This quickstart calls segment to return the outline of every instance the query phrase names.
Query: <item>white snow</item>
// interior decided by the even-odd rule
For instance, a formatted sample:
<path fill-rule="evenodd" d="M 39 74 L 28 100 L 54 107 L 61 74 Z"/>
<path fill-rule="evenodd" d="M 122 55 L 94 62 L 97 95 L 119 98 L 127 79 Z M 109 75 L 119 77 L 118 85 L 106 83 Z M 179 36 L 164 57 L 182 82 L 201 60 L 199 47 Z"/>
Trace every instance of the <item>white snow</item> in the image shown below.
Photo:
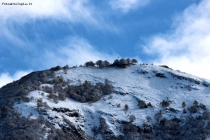
<path fill-rule="evenodd" d="M 134 65 L 127 68 L 92 68 L 80 67 L 68 70 L 66 74 L 61 70 L 56 72 L 56 76 L 62 76 L 66 81 L 71 80 L 70 85 L 79 85 L 78 79 L 82 83 L 86 80 L 94 84 L 100 82 L 104 82 L 106 78 L 111 82 L 114 87 L 115 91 L 120 92 L 127 93 L 125 96 L 118 93 L 113 93 L 111 99 L 109 95 L 105 96 L 100 100 L 91 104 L 87 103 L 81 103 L 68 98 L 64 101 L 60 101 L 56 104 L 51 100 L 48 99 L 47 95 L 50 94 L 42 91 L 33 91 L 28 94 L 28 98 L 34 98 L 29 102 L 22 102 L 13 106 L 25 117 L 30 116 L 31 120 L 36 118 L 40 115 L 36 109 L 37 105 L 37 99 L 42 98 L 43 102 L 45 102 L 49 105 L 51 109 L 48 109 L 46 119 L 55 124 L 55 128 L 60 128 L 58 124 L 65 124 L 63 117 L 67 119 L 75 125 L 85 131 L 88 135 L 93 136 L 92 128 L 95 126 L 99 126 L 99 117 L 103 117 L 106 121 L 109 127 L 116 135 L 120 135 L 121 133 L 118 128 L 117 120 L 122 120 L 129 121 L 129 115 L 135 115 L 136 119 L 133 124 L 141 125 L 148 120 L 146 120 L 147 115 L 153 119 L 154 115 L 162 109 L 159 103 L 163 100 L 169 100 L 173 102 L 169 105 L 173 108 L 180 111 L 178 113 L 164 112 L 164 117 L 170 118 L 184 116 L 182 106 L 182 102 L 186 103 L 187 107 L 193 105 L 194 99 L 210 108 L 210 87 L 206 87 L 201 83 L 210 83 L 210 81 L 187 74 L 153 65 L 146 65 L 142 66 Z M 52 108 L 60 108 L 60 107 L 78 111 L 80 117 L 70 117 L 64 113 L 53 111 Z M 136 98 L 143 100 L 147 103 L 151 102 L 154 107 L 143 109 L 139 109 Z M 180 80 L 173 77 L 170 73 L 200 81 L 200 85 L 188 80 Z M 168 78 L 161 78 L 154 75 L 157 73 L 162 73 Z M 128 103 L 129 109 L 125 112 L 124 105 Z M 197 90 L 189 90 L 188 85 Z M 141 70 L 147 71 L 147 74 L 142 74 Z M 52 87 L 52 85 L 44 84 L 40 86 L 48 86 Z M 56 119 L 51 120 L 48 118 L 56 118 Z M 118 109 L 117 104 L 121 104 Z M 101 136 L 97 135 L 98 139 Z M 153 120 L 151 121 L 155 122 L 154 118 Z"/>

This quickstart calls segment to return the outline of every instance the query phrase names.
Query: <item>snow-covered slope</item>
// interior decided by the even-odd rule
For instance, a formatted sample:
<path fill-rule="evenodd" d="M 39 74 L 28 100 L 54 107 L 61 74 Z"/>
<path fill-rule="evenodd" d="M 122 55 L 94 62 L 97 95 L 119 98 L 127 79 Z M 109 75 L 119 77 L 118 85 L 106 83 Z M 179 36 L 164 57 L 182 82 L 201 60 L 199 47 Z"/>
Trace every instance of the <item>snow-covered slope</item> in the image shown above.
<path fill-rule="evenodd" d="M 28 102 L 24 102 L 16 103 L 14 106 L 22 115 L 31 119 L 36 119 L 40 115 L 41 115 L 58 129 L 62 129 L 60 127 L 67 124 L 65 120 L 69 120 L 77 129 L 81 129 L 88 135 L 97 139 L 104 139 L 101 133 L 93 132 L 95 128 L 100 128 L 101 120 L 105 120 L 106 124 L 106 129 L 111 132 L 116 136 L 123 135 L 122 122 L 129 122 L 136 126 L 141 126 L 146 123 L 155 124 L 157 121 L 154 116 L 158 114 L 161 109 L 162 117 L 169 119 L 178 118 L 183 119 L 190 115 L 195 117 L 204 112 L 205 111 L 199 108 L 197 113 L 191 114 L 188 110 L 187 113 L 183 113 L 183 109 L 182 102 L 186 103 L 186 109 L 192 106 L 195 100 L 203 104 L 208 108 L 210 108 L 210 81 L 190 75 L 185 73 L 162 67 L 153 65 L 132 65 L 126 68 L 120 68 L 110 67 L 106 68 L 88 67 L 79 67 L 66 70 L 60 70 L 55 72 L 56 76 L 60 77 L 70 85 L 79 85 L 87 80 L 93 85 L 100 82 L 104 83 L 105 79 L 109 80 L 114 88 L 113 94 L 103 96 L 100 100 L 90 103 L 82 103 L 67 97 L 66 100 L 55 102 L 49 98 L 49 93 L 43 91 L 42 89 L 45 85 L 53 88 L 53 83 L 44 84 L 40 85 L 40 90 L 36 90 L 29 93 L 27 96 L 31 100 Z M 44 111 L 37 110 L 37 103 L 41 100 L 42 103 L 46 102 L 45 111 Z M 144 101 L 146 104 L 151 103 L 152 107 L 143 108 L 141 109 L 138 104 L 140 100 Z M 170 103 L 169 107 L 164 108 L 160 103 L 164 100 Z M 130 119 L 132 115 L 135 116 L 134 122 Z M 128 105 L 128 109 L 124 109 L 126 104 Z"/>

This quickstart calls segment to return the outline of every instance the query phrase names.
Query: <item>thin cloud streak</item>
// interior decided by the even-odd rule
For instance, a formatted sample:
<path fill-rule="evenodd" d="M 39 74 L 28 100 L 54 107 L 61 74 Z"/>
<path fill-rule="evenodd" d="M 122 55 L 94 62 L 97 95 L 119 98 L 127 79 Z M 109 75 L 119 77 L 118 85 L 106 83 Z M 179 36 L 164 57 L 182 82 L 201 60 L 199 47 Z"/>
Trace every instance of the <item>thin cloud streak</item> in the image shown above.
<path fill-rule="evenodd" d="M 109 3 L 112 8 L 112 9 L 116 10 L 120 10 L 124 13 L 127 13 L 129 10 L 136 9 L 136 8 L 146 6 L 149 2 L 149 0 L 110 0 L 110 1 Z"/>
<path fill-rule="evenodd" d="M 181 70 L 189 73 L 195 75 L 205 78 L 210 79 L 209 71 L 210 63 L 210 13 L 205 11 L 209 11 L 210 7 L 210 1 L 204 0 L 198 5 L 193 5 L 189 7 L 180 15 L 175 18 L 173 25 L 174 30 L 173 30 L 168 33 L 154 36 L 148 41 L 146 46 L 144 46 L 144 51 L 151 55 L 155 54 L 159 56 L 155 61 L 159 64 L 167 64 L 173 68 Z"/>

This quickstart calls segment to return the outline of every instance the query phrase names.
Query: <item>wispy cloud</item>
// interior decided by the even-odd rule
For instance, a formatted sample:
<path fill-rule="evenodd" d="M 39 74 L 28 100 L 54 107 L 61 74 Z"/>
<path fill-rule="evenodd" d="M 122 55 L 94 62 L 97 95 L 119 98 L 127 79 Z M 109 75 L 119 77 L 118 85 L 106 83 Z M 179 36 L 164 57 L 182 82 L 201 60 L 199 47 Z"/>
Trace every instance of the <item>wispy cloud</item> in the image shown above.
<path fill-rule="evenodd" d="M 2 3 L 7 3 L 5 2 L 11 3 L 15 3 L 18 1 L 14 0 L 6 1 L 0 0 L 1 5 L 0 6 L 0 10 L 1 22 L 4 22 L 9 20 L 21 22 L 28 22 L 28 20 L 42 19 L 45 18 L 51 18 L 59 20 L 75 22 L 84 22 L 93 24 L 97 24 L 97 21 L 94 16 L 93 8 L 89 5 L 89 1 L 87 0 L 81 0 L 77 1 L 73 0 L 61 0 L 57 1 L 47 0 L 38 0 L 34 1 L 28 0 L 24 0 L 24 3 L 32 3 L 32 5 L 26 5 L 22 6 L 18 5 L 2 5 Z"/>
<path fill-rule="evenodd" d="M 113 53 L 114 54 L 110 54 L 103 52 L 101 52 L 97 50 L 86 40 L 82 38 L 76 37 L 71 37 L 64 41 L 61 41 L 66 43 L 52 50 L 46 50 L 43 56 L 43 60 L 45 61 L 40 62 L 44 65 L 48 67 L 51 67 L 57 65 L 65 65 L 67 64 L 71 66 L 78 65 L 84 65 L 85 62 L 90 61 L 96 61 L 100 59 L 105 60 L 107 60 L 111 62 L 115 59 L 116 59 L 118 55 Z"/>
<path fill-rule="evenodd" d="M 37 25 L 36 20 L 43 20 L 55 22 L 57 21 L 61 21 L 61 23 L 69 23 L 67 28 L 73 28 L 72 25 L 82 25 L 88 30 L 95 30 L 106 31 L 114 33 L 119 33 L 118 29 L 112 24 L 107 23 L 103 17 L 98 10 L 101 10 L 97 7 L 94 7 L 92 1 L 88 0 L 81 0 L 77 1 L 73 0 L 61 0 L 57 1 L 47 0 L 42 1 L 42 0 L 31 1 L 29 0 L 24 0 L 24 3 L 32 3 L 32 5 L 27 5 L 22 6 L 18 5 L 3 5 L 2 3 L 14 3 L 18 2 L 14 0 L 6 1 L 0 0 L 0 41 L 7 41 L 14 44 L 20 47 L 25 47 L 25 49 L 31 49 L 34 44 L 31 42 L 28 39 L 27 35 L 21 32 L 21 28 L 27 28 L 24 26 L 28 23 Z M 39 34 L 39 32 L 36 32 L 32 34 Z M 0 47 L 4 47 L 1 43 Z"/>
<path fill-rule="evenodd" d="M 5 85 L 9 83 L 19 79 L 23 76 L 27 75 L 30 71 L 18 71 L 13 75 L 8 74 L 10 73 L 1 73 L 0 76 L 0 88 Z"/>
<path fill-rule="evenodd" d="M 149 0 L 110 0 L 109 4 L 111 5 L 112 9 L 116 10 L 120 10 L 124 13 L 125 13 L 132 9 L 136 9 L 136 8 L 144 6 L 148 4 L 149 2 Z"/>
<path fill-rule="evenodd" d="M 210 63 L 210 12 L 206 12 L 210 9 L 210 0 L 204 0 L 198 5 L 192 5 L 186 9 L 183 13 L 175 18 L 173 25 L 173 30 L 165 34 L 157 35 L 154 36 L 148 41 L 146 46 L 144 46 L 144 50 L 149 54 L 155 54 L 159 56 L 156 60 L 156 63 L 167 64 L 172 67 L 204 78 L 210 79 L 209 71 Z"/>

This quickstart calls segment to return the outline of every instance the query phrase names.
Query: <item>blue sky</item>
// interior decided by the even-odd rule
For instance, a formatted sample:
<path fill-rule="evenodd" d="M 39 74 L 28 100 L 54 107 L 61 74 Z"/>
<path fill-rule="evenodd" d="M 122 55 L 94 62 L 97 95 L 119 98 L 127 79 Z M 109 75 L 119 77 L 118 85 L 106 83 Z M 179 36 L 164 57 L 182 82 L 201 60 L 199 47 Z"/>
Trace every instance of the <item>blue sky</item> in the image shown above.
<path fill-rule="evenodd" d="M 171 67 L 203 78 L 210 79 L 209 71 L 210 65 L 210 1 L 206 0 L 178 0 L 174 1 L 164 0 L 107 0 L 103 1 L 95 0 L 80 0 L 76 1 L 72 0 L 24 0 L 24 2 L 31 2 L 33 5 L 26 5 L 22 6 L 18 5 L 7 5 L 1 4 L 5 1 L 0 0 L 0 81 L 0 86 L 17 79 L 31 71 L 47 69 L 54 66 L 59 65 L 63 66 L 67 64 L 71 66 L 83 64 L 87 61 L 95 61 L 99 59 L 109 60 L 112 63 L 117 57 L 124 58 L 137 58 L 139 62 L 159 64 L 165 64 Z M 6 2 L 18 2 L 15 0 L 10 0 Z"/>

